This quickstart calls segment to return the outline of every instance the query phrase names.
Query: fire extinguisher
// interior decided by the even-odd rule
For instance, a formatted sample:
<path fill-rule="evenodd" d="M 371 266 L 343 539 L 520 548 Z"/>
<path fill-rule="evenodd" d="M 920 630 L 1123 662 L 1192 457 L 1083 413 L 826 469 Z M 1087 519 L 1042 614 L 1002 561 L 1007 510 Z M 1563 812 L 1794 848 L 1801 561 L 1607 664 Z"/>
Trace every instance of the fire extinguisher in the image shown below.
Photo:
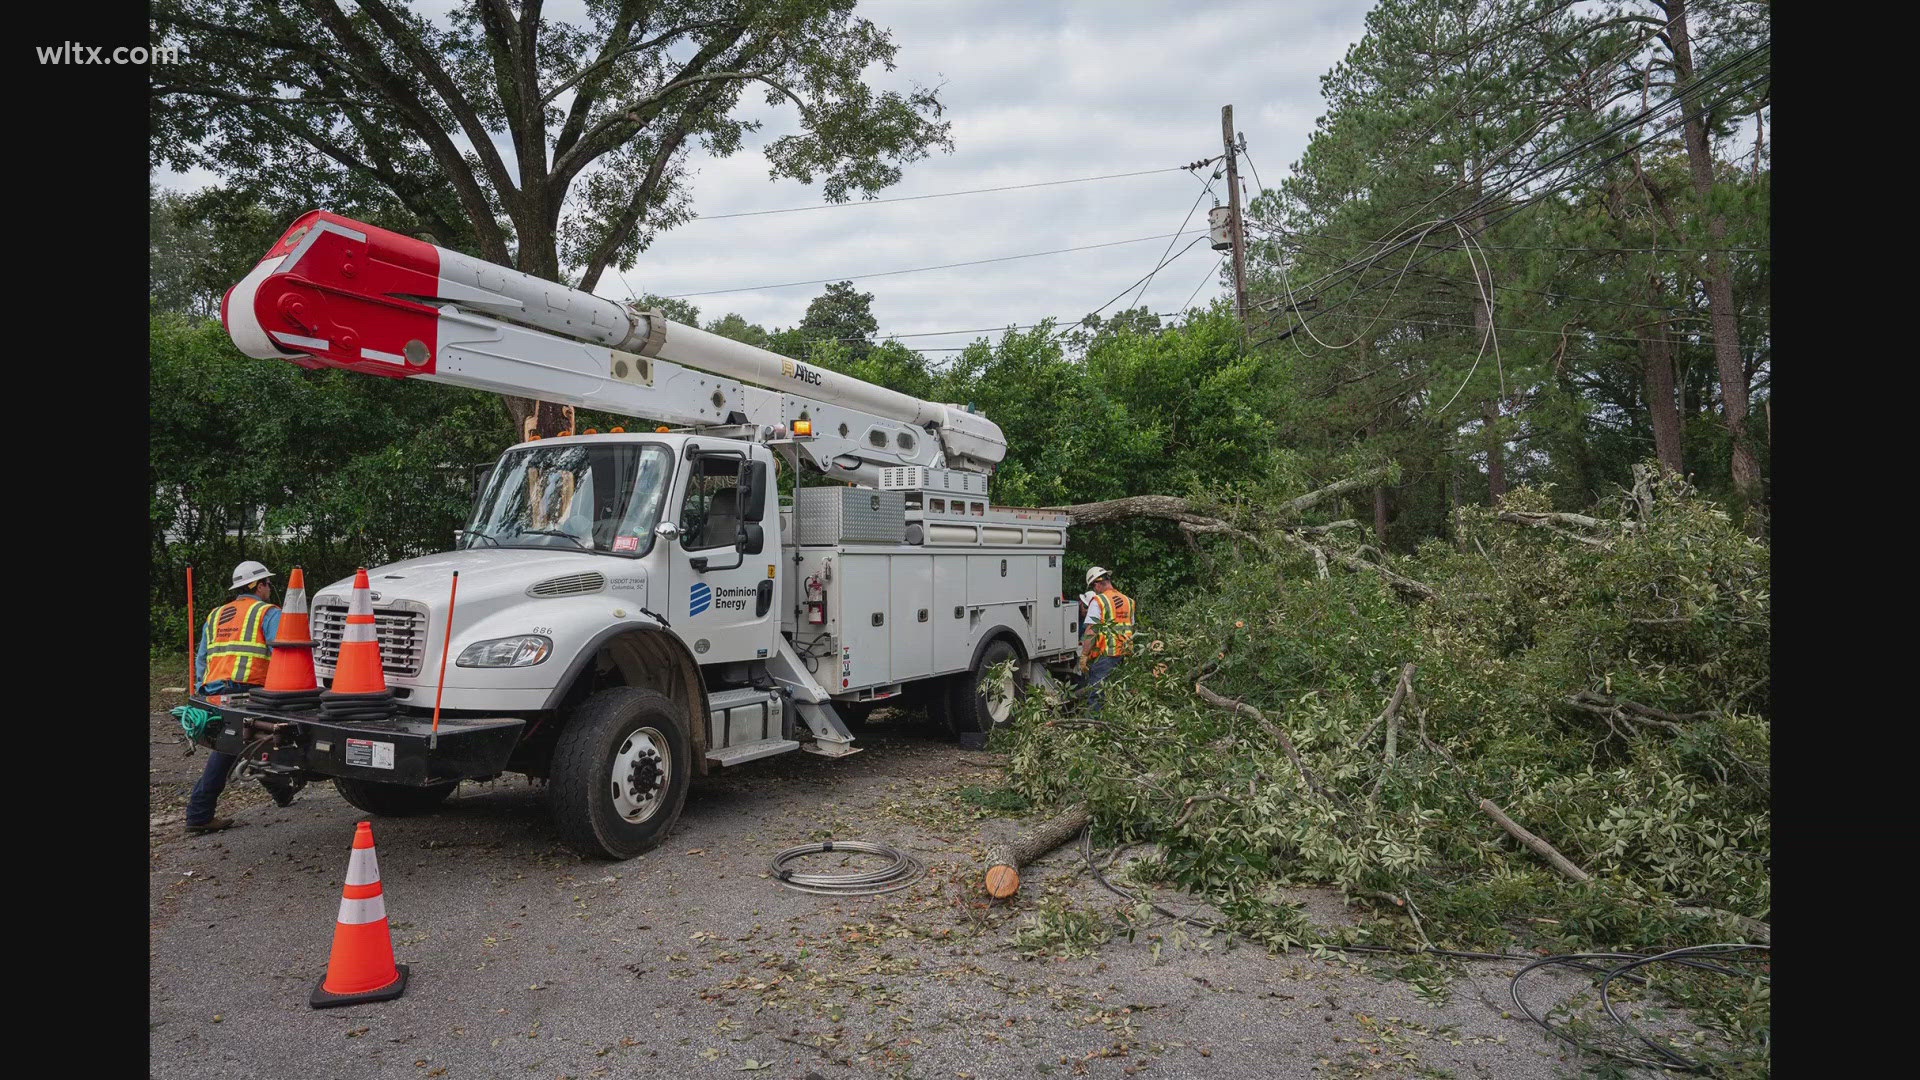
<path fill-rule="evenodd" d="M 807 622 L 812 625 L 823 625 L 826 621 L 826 603 L 823 583 L 817 575 L 808 577 L 805 581 Z"/>

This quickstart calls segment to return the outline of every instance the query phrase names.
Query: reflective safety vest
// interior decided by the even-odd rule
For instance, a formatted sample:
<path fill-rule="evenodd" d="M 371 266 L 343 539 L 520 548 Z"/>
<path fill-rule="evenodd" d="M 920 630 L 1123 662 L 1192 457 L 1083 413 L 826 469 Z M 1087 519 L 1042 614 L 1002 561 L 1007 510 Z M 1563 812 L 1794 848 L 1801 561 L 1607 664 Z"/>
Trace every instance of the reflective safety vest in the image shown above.
<path fill-rule="evenodd" d="M 211 685 L 224 680 L 251 685 L 264 684 L 271 650 L 264 631 L 265 615 L 275 607 L 252 596 L 242 596 L 209 613 L 203 631 L 203 640 L 206 644 L 207 666 L 200 684 Z"/>
<path fill-rule="evenodd" d="M 1086 654 L 1089 660 L 1105 655 L 1124 656 L 1131 654 L 1134 636 L 1134 603 L 1131 598 L 1115 589 L 1107 592 L 1094 594 L 1089 615 L 1098 612 L 1099 621 L 1093 624 L 1094 642 Z"/>

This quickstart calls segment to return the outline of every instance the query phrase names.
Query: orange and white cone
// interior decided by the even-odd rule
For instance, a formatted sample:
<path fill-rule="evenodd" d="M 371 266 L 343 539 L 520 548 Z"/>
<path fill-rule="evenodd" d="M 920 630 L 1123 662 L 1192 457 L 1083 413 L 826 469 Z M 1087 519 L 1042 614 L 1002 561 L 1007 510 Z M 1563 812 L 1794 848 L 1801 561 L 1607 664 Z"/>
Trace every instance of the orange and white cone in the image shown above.
<path fill-rule="evenodd" d="M 319 693 L 313 658 L 314 643 L 310 636 L 310 618 L 302 568 L 294 567 L 290 573 L 280 621 L 272 647 L 264 686 L 250 692 L 249 703 L 268 709 L 310 707 L 318 703 Z"/>
<path fill-rule="evenodd" d="M 361 567 L 356 574 L 331 688 L 321 694 L 322 709 L 331 717 L 342 719 L 379 719 L 393 714 L 394 698 L 384 679 L 383 661 L 377 636 L 367 571 Z"/>
<path fill-rule="evenodd" d="M 408 965 L 396 964 L 370 823 L 362 820 L 357 826 L 326 975 L 310 996 L 310 1006 L 316 1009 L 394 999 L 404 994 L 409 974 Z"/>

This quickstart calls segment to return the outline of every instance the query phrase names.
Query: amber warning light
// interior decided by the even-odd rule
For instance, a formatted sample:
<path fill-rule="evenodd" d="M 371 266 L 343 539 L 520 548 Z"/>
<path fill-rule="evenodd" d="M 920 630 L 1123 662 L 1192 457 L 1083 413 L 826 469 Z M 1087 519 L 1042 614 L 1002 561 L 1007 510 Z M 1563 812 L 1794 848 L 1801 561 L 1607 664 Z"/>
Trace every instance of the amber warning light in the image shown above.
<path fill-rule="evenodd" d="M 813 433 L 812 421 L 808 420 L 795 420 L 792 426 L 792 434 L 796 437 L 811 437 Z"/>

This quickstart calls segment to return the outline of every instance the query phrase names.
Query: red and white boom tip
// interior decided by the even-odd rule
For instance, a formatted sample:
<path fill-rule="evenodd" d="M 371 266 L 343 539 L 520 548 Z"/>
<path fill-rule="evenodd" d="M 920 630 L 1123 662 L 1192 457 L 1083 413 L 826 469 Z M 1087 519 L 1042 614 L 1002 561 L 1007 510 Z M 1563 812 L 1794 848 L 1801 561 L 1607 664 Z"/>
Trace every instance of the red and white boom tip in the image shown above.
<path fill-rule="evenodd" d="M 230 289 L 223 301 L 222 321 L 239 350 L 253 357 L 290 359 L 305 366 L 335 366 L 372 374 L 400 377 L 433 372 L 438 309 L 421 301 L 438 297 L 442 248 L 320 210 L 301 215 L 247 277 Z"/>

